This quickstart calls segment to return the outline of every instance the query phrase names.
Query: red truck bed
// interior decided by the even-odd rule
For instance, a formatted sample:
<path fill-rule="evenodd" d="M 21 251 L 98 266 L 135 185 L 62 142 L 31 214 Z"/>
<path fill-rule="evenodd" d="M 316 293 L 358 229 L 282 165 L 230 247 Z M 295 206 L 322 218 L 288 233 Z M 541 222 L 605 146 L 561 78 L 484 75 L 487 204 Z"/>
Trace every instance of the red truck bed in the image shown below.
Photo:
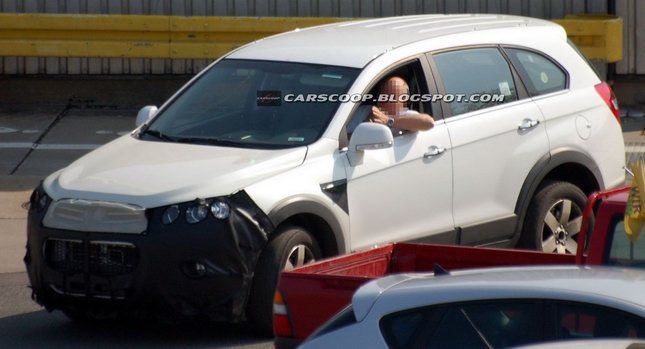
<path fill-rule="evenodd" d="M 284 306 L 286 314 L 274 313 L 274 328 L 279 341 L 302 341 L 318 327 L 351 302 L 351 298 L 356 289 L 369 280 L 393 273 L 416 272 L 433 272 L 435 263 L 447 270 L 479 267 L 519 265 L 570 264 L 604 264 L 604 259 L 608 228 L 612 217 L 625 211 L 626 188 L 592 195 L 586 206 L 582 227 L 586 230 L 589 216 L 597 199 L 618 193 L 622 193 L 601 204 L 595 223 L 588 254 L 565 255 L 523 250 L 484 248 L 461 246 L 403 243 L 388 244 L 368 251 L 355 253 L 326 260 L 292 270 L 283 272 L 280 277 L 276 298 L 279 307 Z M 588 238 L 582 232 L 578 240 L 583 241 Z"/>
<path fill-rule="evenodd" d="M 431 272 L 435 263 L 448 270 L 477 267 L 512 265 L 547 264 L 573 264 L 576 256 L 541 253 L 533 251 L 422 244 L 398 243 L 387 245 L 364 252 L 335 258 L 283 273 L 280 279 L 278 289 L 281 293 L 288 290 L 286 298 L 289 309 L 300 311 L 291 311 L 291 318 L 296 339 L 302 340 L 338 311 L 350 303 L 352 295 L 359 286 L 372 279 L 393 273 L 412 272 Z"/>

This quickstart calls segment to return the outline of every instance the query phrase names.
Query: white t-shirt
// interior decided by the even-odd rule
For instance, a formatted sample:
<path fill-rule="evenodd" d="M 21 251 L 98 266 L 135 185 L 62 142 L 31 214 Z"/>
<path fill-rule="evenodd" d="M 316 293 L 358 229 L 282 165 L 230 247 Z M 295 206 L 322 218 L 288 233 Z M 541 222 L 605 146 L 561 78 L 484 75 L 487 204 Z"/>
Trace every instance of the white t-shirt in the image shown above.
<path fill-rule="evenodd" d="M 347 126 L 347 133 L 353 133 L 355 129 L 360 123 L 368 121 L 370 116 L 372 112 L 372 105 L 361 105 L 354 114 Z M 405 108 L 406 109 L 402 109 L 396 117 L 402 117 L 419 114 L 417 111 Z M 404 130 L 396 128 L 391 128 L 393 135 L 398 135 L 402 134 Z"/>

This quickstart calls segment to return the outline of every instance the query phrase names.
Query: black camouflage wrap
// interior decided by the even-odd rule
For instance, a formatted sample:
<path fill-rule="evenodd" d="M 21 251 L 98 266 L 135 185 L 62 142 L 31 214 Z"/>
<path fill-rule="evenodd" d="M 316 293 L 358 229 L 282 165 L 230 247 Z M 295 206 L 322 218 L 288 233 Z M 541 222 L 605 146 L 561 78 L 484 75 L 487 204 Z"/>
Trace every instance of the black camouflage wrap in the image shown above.
<path fill-rule="evenodd" d="M 144 313 L 153 313 L 164 319 L 175 320 L 197 317 L 207 317 L 214 320 L 241 321 L 245 319 L 245 310 L 256 262 L 267 241 L 267 236 L 274 228 L 266 215 L 258 208 L 244 191 L 218 199 L 227 202 L 231 209 L 230 217 L 219 221 L 209 213 L 207 219 L 195 224 L 187 223 L 184 215 L 186 208 L 195 202 L 178 203 L 181 213 L 176 221 L 167 225 L 162 224 L 161 217 L 167 206 L 147 210 L 148 228 L 144 234 L 130 234 L 81 232 L 46 228 L 41 223 L 51 200 L 47 197 L 45 207 L 37 201 L 45 195 L 41 186 L 34 191 L 28 216 L 28 240 L 25 261 L 35 300 L 49 310 L 60 309 L 70 314 L 79 313 L 99 317 Z M 121 248 L 119 244 L 125 244 L 129 248 Z"/>

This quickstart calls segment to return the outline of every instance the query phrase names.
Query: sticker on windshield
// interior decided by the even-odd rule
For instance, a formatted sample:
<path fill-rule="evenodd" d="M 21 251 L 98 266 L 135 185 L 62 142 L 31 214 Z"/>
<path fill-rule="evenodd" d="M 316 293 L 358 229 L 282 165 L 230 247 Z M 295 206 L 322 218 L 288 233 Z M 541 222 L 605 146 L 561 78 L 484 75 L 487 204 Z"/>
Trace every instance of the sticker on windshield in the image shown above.
<path fill-rule="evenodd" d="M 548 77 L 547 73 L 545 72 L 541 72 L 540 77 L 541 81 L 545 84 L 548 83 L 549 78 Z"/>
<path fill-rule="evenodd" d="M 257 90 L 257 106 L 280 106 L 282 98 L 281 95 L 281 91 L 277 90 Z"/>
<path fill-rule="evenodd" d="M 304 141 L 304 137 L 288 137 L 288 141 L 291 142 L 302 142 Z"/>
<path fill-rule="evenodd" d="M 322 77 L 325 78 L 342 79 L 342 75 L 332 74 L 322 74 Z"/>
<path fill-rule="evenodd" d="M 504 95 L 511 95 L 510 87 L 508 82 L 504 81 L 505 82 L 501 82 L 497 85 L 499 85 L 500 93 Z"/>

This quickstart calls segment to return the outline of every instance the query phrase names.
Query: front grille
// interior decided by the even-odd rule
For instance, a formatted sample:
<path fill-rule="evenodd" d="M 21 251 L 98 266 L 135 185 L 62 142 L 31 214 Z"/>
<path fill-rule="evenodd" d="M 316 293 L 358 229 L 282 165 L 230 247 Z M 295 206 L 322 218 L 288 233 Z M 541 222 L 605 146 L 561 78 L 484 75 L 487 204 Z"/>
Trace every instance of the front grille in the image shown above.
<path fill-rule="evenodd" d="M 136 264 L 136 249 L 134 245 L 127 243 L 109 242 L 91 241 L 89 248 L 89 263 L 90 271 L 102 275 L 112 275 L 125 274 L 134 271 Z"/>
<path fill-rule="evenodd" d="M 92 201 L 73 199 L 64 199 L 55 201 L 50 204 L 44 217 L 42 223 L 46 227 L 67 230 L 91 232 L 96 232 L 128 234 L 141 234 L 146 230 L 148 222 L 145 213 L 145 209 L 135 205 L 96 201 Z"/>
<path fill-rule="evenodd" d="M 44 252 L 45 258 L 49 266 L 58 271 L 65 273 L 79 273 L 84 271 L 87 262 L 90 273 L 105 276 L 124 274 L 133 272 L 136 267 L 137 261 L 137 249 L 132 243 L 104 241 L 89 241 L 86 247 L 84 242 L 80 240 L 72 240 L 51 238 L 45 241 Z"/>
<path fill-rule="evenodd" d="M 85 253 L 84 252 L 83 242 L 79 240 L 67 240 L 50 238 L 46 241 L 44 251 L 45 257 L 50 267 L 56 270 L 66 273 L 73 273 L 82 272 L 84 268 Z"/>

